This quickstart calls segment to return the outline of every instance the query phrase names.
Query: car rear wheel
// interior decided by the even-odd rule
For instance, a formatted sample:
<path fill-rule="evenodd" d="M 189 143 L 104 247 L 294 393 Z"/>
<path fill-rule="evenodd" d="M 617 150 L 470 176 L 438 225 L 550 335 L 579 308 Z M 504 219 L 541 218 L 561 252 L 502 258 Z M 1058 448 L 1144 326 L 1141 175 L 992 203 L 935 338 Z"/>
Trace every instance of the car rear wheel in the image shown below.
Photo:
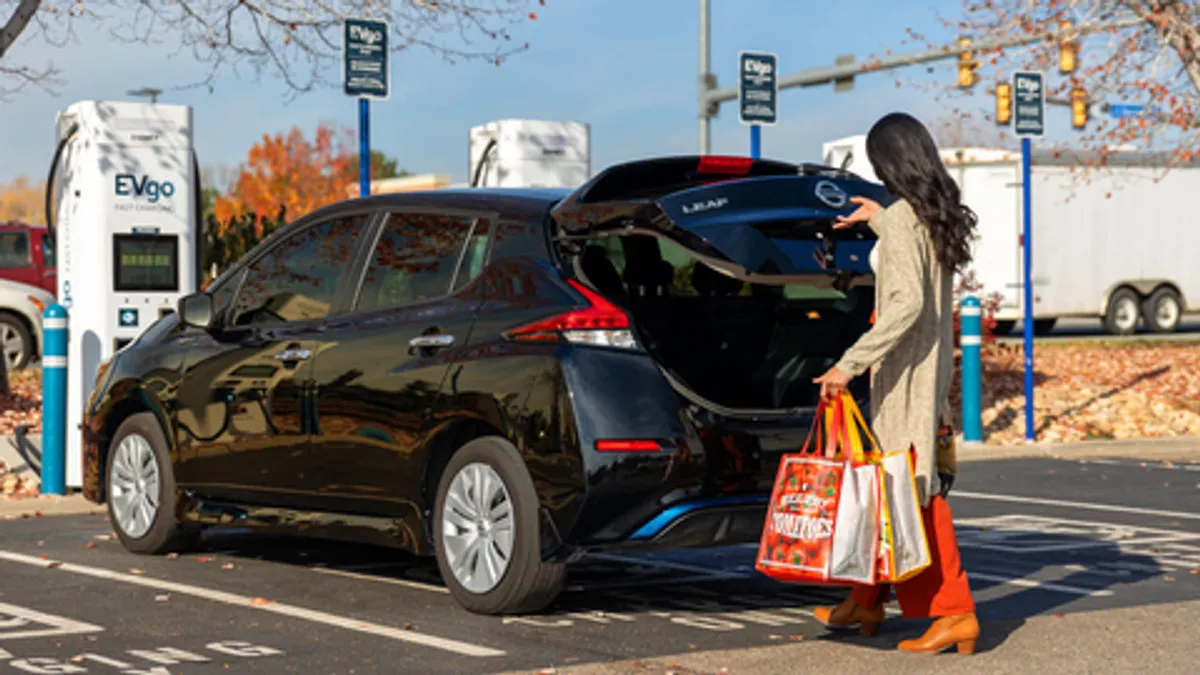
<path fill-rule="evenodd" d="M 184 547 L 192 541 L 194 535 L 183 530 L 176 521 L 176 488 L 165 437 L 155 417 L 150 413 L 139 413 L 128 418 L 121 424 L 113 438 L 107 458 L 105 473 L 105 494 L 110 520 L 121 543 L 129 551 L 141 554 L 159 554 Z"/>
<path fill-rule="evenodd" d="M 1140 313 L 1140 296 L 1130 288 L 1120 288 L 1114 292 L 1110 298 L 1104 320 L 1104 327 L 1107 332 L 1114 335 L 1130 335 L 1136 332 Z"/>
<path fill-rule="evenodd" d="M 7 369 L 13 372 L 26 366 L 32 357 L 34 344 L 31 333 L 26 327 L 23 321 L 13 314 L 5 312 L 0 312 L 0 358 L 4 358 Z"/>
<path fill-rule="evenodd" d="M 1165 286 L 1158 289 L 1147 299 L 1142 308 L 1142 315 L 1146 326 L 1156 333 L 1172 333 L 1176 331 L 1181 320 L 1183 309 L 1182 299 L 1174 289 Z"/>
<path fill-rule="evenodd" d="M 536 612 L 548 606 L 560 594 L 565 578 L 565 564 L 542 562 L 537 496 L 532 480 L 516 449 L 503 439 L 482 438 L 466 443 L 450 460 L 439 482 L 434 512 L 435 551 L 441 576 L 457 602 L 470 611 L 483 614 L 508 614 Z"/>

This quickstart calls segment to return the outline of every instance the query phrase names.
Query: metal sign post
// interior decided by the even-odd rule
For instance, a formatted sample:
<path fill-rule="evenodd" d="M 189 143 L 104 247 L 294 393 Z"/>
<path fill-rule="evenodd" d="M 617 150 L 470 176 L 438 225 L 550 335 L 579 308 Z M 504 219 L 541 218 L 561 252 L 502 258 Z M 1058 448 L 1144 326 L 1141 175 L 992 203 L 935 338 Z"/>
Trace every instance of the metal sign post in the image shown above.
<path fill-rule="evenodd" d="M 740 52 L 739 57 L 739 77 L 738 81 L 739 119 L 742 124 L 750 125 L 751 137 L 751 157 L 756 159 L 761 156 L 761 125 L 775 125 L 777 121 L 778 82 L 777 77 L 778 72 L 776 55 L 768 53 Z"/>
<path fill-rule="evenodd" d="M 1014 72 L 1012 89 L 1014 100 L 1013 127 L 1017 136 L 1021 138 L 1022 170 L 1023 231 L 1022 236 L 1024 309 L 1023 313 L 1025 385 L 1025 410 L 1026 440 L 1036 441 L 1034 406 L 1034 371 L 1033 348 L 1034 326 L 1034 297 L 1032 283 L 1031 138 L 1044 138 L 1045 126 L 1045 94 L 1043 73 L 1037 72 Z"/>
<path fill-rule="evenodd" d="M 390 87 L 389 56 L 389 25 L 382 21 L 349 18 L 343 20 L 343 90 L 348 95 L 359 99 L 360 179 L 360 195 L 367 196 L 370 192 L 369 99 L 388 100 Z"/>

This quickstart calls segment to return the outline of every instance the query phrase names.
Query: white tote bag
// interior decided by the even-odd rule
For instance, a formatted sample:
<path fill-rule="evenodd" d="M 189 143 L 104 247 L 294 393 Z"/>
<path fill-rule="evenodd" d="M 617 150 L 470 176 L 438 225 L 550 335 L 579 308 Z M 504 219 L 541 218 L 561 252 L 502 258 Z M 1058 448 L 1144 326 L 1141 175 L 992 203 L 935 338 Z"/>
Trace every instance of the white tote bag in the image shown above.
<path fill-rule="evenodd" d="M 880 539 L 879 532 L 879 466 L 873 463 L 857 465 L 847 460 L 843 474 L 837 510 L 830 561 L 829 578 L 833 580 L 873 585 L 876 581 L 876 571 Z"/>
<path fill-rule="evenodd" d="M 884 524 L 879 533 L 882 546 L 880 582 L 893 583 L 908 580 L 931 565 L 930 551 L 919 502 L 917 489 L 910 459 L 911 450 L 885 454 L 880 462 L 881 492 L 885 503 L 881 504 Z"/>

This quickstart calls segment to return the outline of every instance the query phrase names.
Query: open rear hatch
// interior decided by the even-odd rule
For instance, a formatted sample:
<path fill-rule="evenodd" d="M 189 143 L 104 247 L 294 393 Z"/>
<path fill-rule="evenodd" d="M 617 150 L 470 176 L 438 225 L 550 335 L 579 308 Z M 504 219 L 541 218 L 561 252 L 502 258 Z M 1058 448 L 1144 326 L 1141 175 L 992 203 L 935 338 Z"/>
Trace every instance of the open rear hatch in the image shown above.
<path fill-rule="evenodd" d="M 572 274 L 630 313 L 639 340 L 681 394 L 707 410 L 730 416 L 792 416 L 810 413 L 818 397 L 811 380 L 822 373 L 869 327 L 874 284 L 867 256 L 877 237 L 865 224 L 842 230 L 832 228 L 837 216 L 853 212 L 852 196 L 866 196 L 886 206 L 894 199 L 879 185 L 830 167 L 724 157 L 673 157 L 620 165 L 604 171 L 561 202 L 551 213 L 558 227 L 555 237 Z"/>

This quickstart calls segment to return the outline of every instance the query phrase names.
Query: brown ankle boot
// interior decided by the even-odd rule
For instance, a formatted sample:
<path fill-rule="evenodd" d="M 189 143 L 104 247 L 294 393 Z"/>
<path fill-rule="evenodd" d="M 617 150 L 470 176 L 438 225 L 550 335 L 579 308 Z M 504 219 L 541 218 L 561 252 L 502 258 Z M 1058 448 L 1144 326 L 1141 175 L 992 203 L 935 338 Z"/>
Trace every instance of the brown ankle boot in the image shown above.
<path fill-rule="evenodd" d="M 819 607 L 813 610 L 814 617 L 828 627 L 848 627 L 857 623 L 862 634 L 871 637 L 877 633 L 884 618 L 884 610 L 882 606 L 871 609 L 860 606 L 852 598 L 848 598 L 836 607 Z"/>
<path fill-rule="evenodd" d="M 937 618 L 923 636 L 913 640 L 902 641 L 898 646 L 898 650 L 914 653 L 939 653 L 954 645 L 960 654 L 974 654 L 976 641 L 980 633 L 980 627 L 974 612 Z"/>

